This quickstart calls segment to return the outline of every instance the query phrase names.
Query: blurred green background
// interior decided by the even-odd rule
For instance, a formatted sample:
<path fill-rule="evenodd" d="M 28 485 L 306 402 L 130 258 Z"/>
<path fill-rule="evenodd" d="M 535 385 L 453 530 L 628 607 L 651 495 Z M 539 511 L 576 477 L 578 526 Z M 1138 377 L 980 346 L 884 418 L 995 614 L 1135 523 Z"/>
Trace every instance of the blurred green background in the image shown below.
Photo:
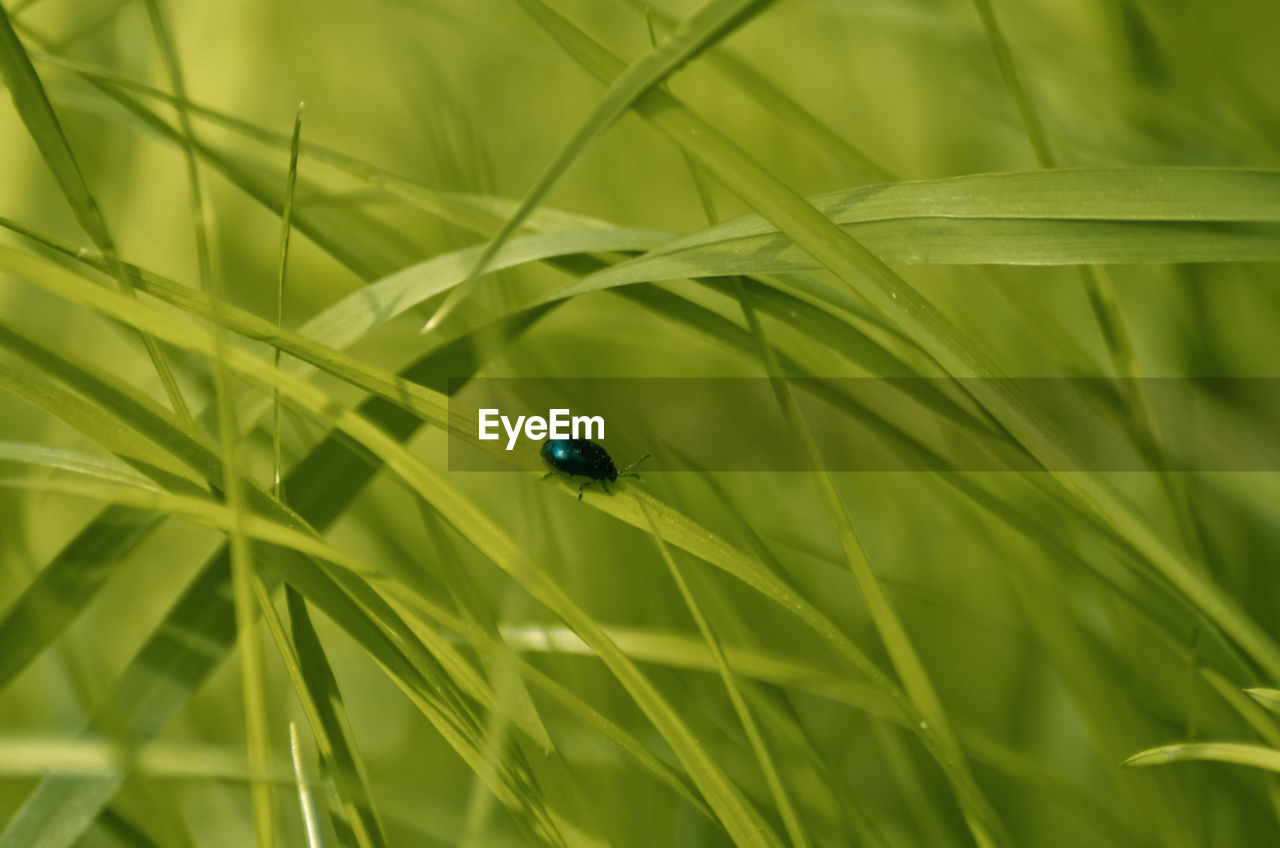
<path fill-rule="evenodd" d="M 407 0 L 190 3 L 170 0 L 9 0 L 4 83 L 23 98 L 42 88 L 121 259 L 135 267 L 147 314 L 195 422 L 174 415 L 154 362 L 129 322 L 105 317 L 86 292 L 117 289 L 100 236 L 83 228 L 51 135 L 8 104 L 0 113 L 0 272 L 0 473 L 0 847 L 155 845 L 1264 845 L 1280 835 L 1280 527 L 1276 473 L 660 473 L 578 502 L 576 485 L 524 473 L 448 472 L 445 434 L 431 414 L 449 377 L 803 376 L 974 376 L 938 351 L 959 350 L 1011 376 L 1277 376 L 1280 122 L 1279 7 L 1267 2 L 832 0 L 706 4 L 738 14 L 660 85 L 756 164 L 727 178 L 715 148 L 680 145 L 632 110 L 578 150 L 517 237 L 565 240 L 546 256 L 467 280 L 484 244 L 603 100 L 605 89 L 533 15 L 535 0 Z M 897 238 L 928 244 L 939 219 L 961 217 L 983 262 L 901 263 L 891 271 L 744 273 L 730 245 L 711 257 L 745 278 L 713 285 L 661 276 L 528 311 L 542 296 L 671 239 L 750 212 L 780 222 L 743 187 L 773 185 L 804 195 L 920 180 L 921 207 L 887 216 Z M 548 0 L 546 6 L 627 63 L 644 56 L 699 4 Z M 325 393 L 310 409 L 287 389 L 281 421 L 284 497 L 272 499 L 271 345 L 285 208 L 292 228 L 282 326 L 299 334 L 284 366 Z M 929 334 L 888 309 L 875 279 L 912 288 L 956 333 Z M 1043 260 L 1011 265 L 1000 218 L 1032 217 L 1047 236 Z M 164 279 L 238 307 L 215 342 L 197 302 L 151 297 Z M 1054 167 L 1082 169 L 1077 193 L 1059 201 L 1050 182 L 1013 192 L 999 175 Z M 361 413 L 409 449 L 392 472 L 374 434 L 334 426 L 379 390 L 387 399 Z M 238 632 L 229 581 L 205 563 L 245 532 Z M 1158 446 L 1133 395 L 1104 396 L 1120 432 Z M 398 307 L 365 321 L 361 293 L 398 273 L 410 288 Z M 995 174 L 973 190 L 1000 213 L 959 214 L 950 176 Z M 1209 760 L 1122 769 L 1127 757 L 1167 743 L 1184 746 L 1157 759 Z M 469 292 L 433 334 L 419 329 L 458 284 Z M 289 190 L 289 132 L 304 101 L 296 189 Z M 980 427 L 1006 427 L 1002 411 L 977 397 L 967 407 Z M 397 371 L 422 388 L 415 394 L 379 389 Z M 212 274 L 201 280 L 196 232 L 208 238 Z M 1089 206 L 1090 191 L 1149 226 Z M 1219 261 L 1171 262 L 1180 243 Z M 186 80 L 180 107 L 166 44 Z M 188 162 L 197 170 L 204 208 L 192 201 Z M 231 484 L 220 470 L 230 455 L 244 477 Z M 89 287 L 57 294 L 58 273 Z M 603 232 L 616 247 L 573 247 Z"/>

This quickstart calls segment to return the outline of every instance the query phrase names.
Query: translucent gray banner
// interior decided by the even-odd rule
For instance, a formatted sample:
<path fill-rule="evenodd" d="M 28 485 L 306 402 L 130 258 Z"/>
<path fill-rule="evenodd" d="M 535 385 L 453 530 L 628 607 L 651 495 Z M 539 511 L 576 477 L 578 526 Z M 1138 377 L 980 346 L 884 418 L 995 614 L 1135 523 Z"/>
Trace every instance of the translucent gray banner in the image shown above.
<path fill-rule="evenodd" d="M 1161 378 L 1133 381 L 1098 378 L 1013 378 L 993 381 L 916 378 L 788 378 L 782 387 L 767 379 L 581 378 L 523 378 L 450 381 L 450 470 L 513 470 L 541 468 L 537 449 L 548 436 L 572 437 L 575 417 L 579 435 L 601 443 L 620 467 L 645 454 L 652 454 L 644 470 L 794 471 L 809 468 L 800 437 L 782 416 L 777 390 L 785 388 L 795 399 L 822 468 L 833 471 L 986 471 L 1083 470 L 1280 471 L 1280 378 Z M 995 388 L 1038 416 L 1047 435 L 1068 448 L 1055 467 L 1046 468 L 984 412 L 975 399 Z"/>

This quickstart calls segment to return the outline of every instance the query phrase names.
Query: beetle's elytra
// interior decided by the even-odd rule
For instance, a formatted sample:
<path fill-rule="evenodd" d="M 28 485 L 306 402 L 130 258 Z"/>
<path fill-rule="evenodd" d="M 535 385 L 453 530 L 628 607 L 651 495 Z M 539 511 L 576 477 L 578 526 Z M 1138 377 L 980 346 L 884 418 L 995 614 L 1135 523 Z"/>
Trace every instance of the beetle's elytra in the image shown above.
<path fill-rule="evenodd" d="M 549 439 L 541 446 L 540 453 L 543 460 L 554 469 L 543 478 L 559 472 L 571 477 L 577 476 L 591 478 L 580 486 L 577 498 L 581 501 L 584 489 L 598 481 L 608 494 L 607 482 L 616 481 L 619 476 L 640 477 L 632 469 L 650 457 L 648 453 L 619 472 L 605 448 L 587 439 Z"/>

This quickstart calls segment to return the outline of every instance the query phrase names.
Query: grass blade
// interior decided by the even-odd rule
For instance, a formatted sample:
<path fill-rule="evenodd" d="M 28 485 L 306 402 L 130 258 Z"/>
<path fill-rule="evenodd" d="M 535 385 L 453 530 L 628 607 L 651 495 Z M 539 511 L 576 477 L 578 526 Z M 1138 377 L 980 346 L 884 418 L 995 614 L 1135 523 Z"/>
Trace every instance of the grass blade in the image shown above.
<path fill-rule="evenodd" d="M 1247 261 L 1275 259 L 1275 225 L 1280 222 L 1280 172 L 1197 168 L 1076 169 L 980 175 L 891 184 L 834 192 L 809 198 L 809 202 L 889 264 L 945 263 L 1074 265 L 1083 262 Z M 588 277 L 559 293 L 569 296 L 631 282 L 726 275 L 807 272 L 823 267 L 813 257 L 796 247 L 762 216 L 750 215 L 676 239 L 646 254 Z"/>
<path fill-rule="evenodd" d="M 304 104 L 300 103 L 296 115 L 290 145 L 290 153 L 285 194 L 281 218 L 280 256 L 277 281 L 276 326 L 283 326 L 287 264 L 294 198 L 298 169 L 298 160 L 302 119 Z M 279 393 L 277 389 L 273 394 L 273 479 L 276 499 L 282 498 L 281 423 L 281 410 Z M 273 366 L 279 370 L 281 349 L 276 347 L 273 354 Z"/>
<path fill-rule="evenodd" d="M 1131 756 L 1121 764 L 1126 768 L 1156 766 L 1170 763 L 1204 761 L 1243 765 L 1280 773 L 1280 751 L 1255 745 L 1221 742 L 1207 742 L 1166 745 L 1145 750 Z"/>
<path fill-rule="evenodd" d="M 314 798 L 310 785 L 310 778 L 304 762 L 303 755 L 298 739 L 296 725 L 290 723 L 290 745 L 300 808 L 304 823 L 308 848 L 323 848 L 323 840 Z"/>
<path fill-rule="evenodd" d="M 1272 712 L 1280 714 L 1280 690 L 1265 688 L 1251 688 L 1244 691 L 1255 701 Z"/>

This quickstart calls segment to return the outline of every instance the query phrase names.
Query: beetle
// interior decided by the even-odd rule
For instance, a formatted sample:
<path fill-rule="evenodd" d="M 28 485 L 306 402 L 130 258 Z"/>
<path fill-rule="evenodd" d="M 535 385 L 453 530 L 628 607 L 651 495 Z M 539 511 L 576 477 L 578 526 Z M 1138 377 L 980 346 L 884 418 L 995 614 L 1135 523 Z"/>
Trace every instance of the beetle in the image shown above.
<path fill-rule="evenodd" d="M 540 449 L 540 456 L 553 470 L 544 475 L 544 479 L 560 472 L 570 477 L 577 476 L 591 478 L 580 486 L 577 498 L 581 501 L 585 488 L 598 481 L 608 494 L 607 482 L 615 481 L 621 476 L 641 477 L 631 470 L 650 457 L 648 453 L 619 472 L 608 453 L 601 445 L 586 439 L 548 439 Z"/>

